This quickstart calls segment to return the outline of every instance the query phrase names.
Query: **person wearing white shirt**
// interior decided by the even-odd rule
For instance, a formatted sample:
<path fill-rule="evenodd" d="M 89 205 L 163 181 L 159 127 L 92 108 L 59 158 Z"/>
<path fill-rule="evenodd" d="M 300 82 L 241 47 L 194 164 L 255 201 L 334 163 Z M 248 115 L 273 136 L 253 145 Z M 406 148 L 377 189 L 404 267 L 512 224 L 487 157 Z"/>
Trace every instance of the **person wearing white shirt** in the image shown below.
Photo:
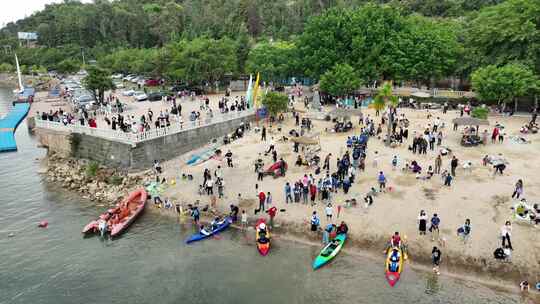
<path fill-rule="evenodd" d="M 327 219 L 327 220 L 331 221 L 332 219 L 332 215 L 333 211 L 332 206 L 333 205 L 329 204 L 325 207 L 325 212 Z"/>

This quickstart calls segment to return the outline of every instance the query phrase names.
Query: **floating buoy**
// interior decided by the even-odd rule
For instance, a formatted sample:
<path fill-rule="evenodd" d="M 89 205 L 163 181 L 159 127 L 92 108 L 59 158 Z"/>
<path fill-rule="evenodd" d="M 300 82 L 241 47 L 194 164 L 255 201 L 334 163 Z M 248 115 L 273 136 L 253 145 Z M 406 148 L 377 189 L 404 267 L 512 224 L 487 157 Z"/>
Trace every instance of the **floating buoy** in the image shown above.
<path fill-rule="evenodd" d="M 38 225 L 38 227 L 42 228 L 46 228 L 48 226 L 48 222 L 46 221 L 41 221 Z"/>
<path fill-rule="evenodd" d="M 176 185 L 176 179 L 171 179 L 170 182 L 171 187 L 172 186 Z"/>

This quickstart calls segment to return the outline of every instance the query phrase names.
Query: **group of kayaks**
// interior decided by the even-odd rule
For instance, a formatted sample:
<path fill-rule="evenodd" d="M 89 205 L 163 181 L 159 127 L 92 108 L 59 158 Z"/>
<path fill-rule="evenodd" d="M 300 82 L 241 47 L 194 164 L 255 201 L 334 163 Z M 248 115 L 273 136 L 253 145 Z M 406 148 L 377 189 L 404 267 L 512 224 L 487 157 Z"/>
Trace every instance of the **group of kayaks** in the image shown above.
<path fill-rule="evenodd" d="M 266 221 L 261 218 L 256 222 L 255 229 L 255 238 L 258 251 L 261 255 L 265 256 L 269 253 L 270 247 L 270 233 L 266 225 Z M 188 237 L 185 242 L 188 244 L 208 238 L 214 236 L 228 228 L 232 222 L 231 217 L 227 217 L 222 220 L 218 222 L 213 226 L 211 225 L 208 230 L 201 231 Z"/>
<path fill-rule="evenodd" d="M 131 193 L 122 201 L 113 208 L 100 215 L 99 218 L 91 222 L 85 226 L 82 232 L 85 234 L 98 233 L 102 235 L 108 234 L 112 237 L 119 235 L 127 229 L 144 210 L 148 196 L 144 188 L 141 188 Z M 400 247 L 393 247 L 388 250 L 385 265 L 385 277 L 392 288 L 397 282 L 403 269 L 403 261 L 407 258 Z M 333 260 L 341 250 L 347 238 L 347 233 L 339 233 L 328 244 L 324 246 L 313 262 L 312 266 L 314 270 L 318 269 Z M 268 228 L 265 219 L 261 218 L 255 223 L 255 239 L 258 252 L 263 256 L 267 256 L 270 250 L 271 236 Z M 206 229 L 190 236 L 185 242 L 188 244 L 209 238 L 225 230 L 231 225 L 232 220 L 229 216 Z"/>

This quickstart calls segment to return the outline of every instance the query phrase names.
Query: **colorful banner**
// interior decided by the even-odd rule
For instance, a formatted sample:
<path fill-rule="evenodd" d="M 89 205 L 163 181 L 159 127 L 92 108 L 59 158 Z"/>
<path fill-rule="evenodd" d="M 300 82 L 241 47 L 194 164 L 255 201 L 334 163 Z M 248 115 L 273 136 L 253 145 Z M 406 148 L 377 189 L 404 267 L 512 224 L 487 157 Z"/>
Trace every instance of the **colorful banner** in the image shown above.
<path fill-rule="evenodd" d="M 257 76 L 253 90 L 253 97 L 252 97 L 254 105 L 254 108 L 257 109 L 259 108 L 259 103 L 257 97 L 259 88 L 260 74 L 261 73 L 257 73 Z"/>
<path fill-rule="evenodd" d="M 246 93 L 246 101 L 251 109 L 253 106 L 253 98 L 252 100 L 253 88 L 252 76 L 250 73 L 250 76 L 248 86 Z"/>

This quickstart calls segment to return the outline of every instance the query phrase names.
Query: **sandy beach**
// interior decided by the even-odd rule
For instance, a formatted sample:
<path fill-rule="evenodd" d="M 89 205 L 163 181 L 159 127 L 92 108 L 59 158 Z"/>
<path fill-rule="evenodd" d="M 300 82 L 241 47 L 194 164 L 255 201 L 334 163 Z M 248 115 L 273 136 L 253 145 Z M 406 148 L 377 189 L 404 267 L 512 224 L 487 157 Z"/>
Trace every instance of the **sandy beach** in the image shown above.
<path fill-rule="evenodd" d="M 518 282 L 526 278 L 533 282 L 540 280 L 539 228 L 514 218 L 511 208 L 517 201 L 511 198 L 515 182 L 521 178 L 524 183 L 524 196 L 531 206 L 540 194 L 540 184 L 534 177 L 540 166 L 534 159 L 540 147 L 539 135 L 522 135 L 532 142 L 521 145 L 510 138 L 519 134 L 519 128 L 530 120 L 529 116 L 515 117 L 489 116 L 490 126 L 480 128 L 490 134 L 496 122 L 504 125 L 505 139 L 503 143 L 490 143 L 474 147 L 462 147 L 460 143 L 462 127 L 453 132 L 451 120 L 459 116 L 459 112 L 453 111 L 443 114 L 441 110 L 417 110 L 400 108 L 398 113 L 404 113 L 410 122 L 408 141 L 395 148 L 386 147 L 380 138 L 371 137 L 368 143 L 365 171 L 357 171 L 355 181 L 347 195 L 341 190 L 332 195 L 333 223 L 346 222 L 350 229 L 349 250 L 367 250 L 380 254 L 395 230 L 407 238 L 411 263 L 430 264 L 432 246 L 439 246 L 444 254 L 441 270 L 460 275 L 487 275 L 494 280 Z M 293 129 L 299 130 L 291 114 L 287 114 L 284 123 L 271 125 L 266 121 L 254 122 L 250 131 L 242 138 L 220 148 L 225 154 L 229 149 L 233 154 L 234 168 L 228 168 L 225 160 L 211 159 L 194 167 L 185 164 L 194 153 L 208 149 L 206 147 L 162 163 L 168 186 L 161 196 L 184 206 L 199 201 L 200 207 L 211 203 L 211 196 L 199 195 L 199 186 L 203 181 L 202 173 L 206 167 L 213 173 L 219 165 L 223 169 L 225 198 L 216 200 L 216 209 L 227 213 L 230 204 L 237 204 L 249 214 L 252 223 L 262 214 L 255 215 L 254 210 L 258 207 L 257 196 L 259 191 L 272 192 L 274 206 L 284 210 L 276 215 L 276 232 L 320 242 L 321 234 L 309 232 L 309 222 L 312 211 L 318 211 L 323 228 L 328 222 L 324 215 L 324 205 L 318 198 L 314 207 L 300 203 L 286 204 L 284 190 L 285 182 L 293 184 L 305 174 L 313 174 L 316 180 L 323 177 L 325 172 L 315 176 L 313 168 L 295 166 L 296 155 L 291 141 L 281 141 Z M 460 163 L 451 187 L 445 187 L 439 174 L 428 180 L 417 179 L 415 174 L 403 171 L 402 167 L 415 159 L 424 170 L 432 165 L 439 150 L 437 145 L 433 151 L 428 149 L 427 155 L 413 154 L 408 148 L 412 141 L 414 132 L 421 133 L 428 124 L 432 124 L 438 116 L 444 124 L 442 145 L 453 152 L 443 157 L 442 171 L 449 170 L 451 157 L 455 154 Z M 353 116 L 354 130 L 344 133 L 334 133 L 325 131 L 333 127 L 333 123 L 314 119 L 311 135 L 319 133 L 321 165 L 326 155 L 331 152 L 330 172 L 336 171 L 336 159 L 345 153 L 347 136 L 360 135 L 359 119 Z M 270 155 L 263 155 L 272 137 L 279 157 L 283 158 L 289 166 L 286 176 L 277 178 L 266 176 L 262 182 L 257 182 L 254 164 L 260 153 L 267 169 L 273 162 Z M 514 248 L 510 264 L 493 259 L 493 251 L 501 245 L 500 228 L 508 219 L 513 223 L 512 242 Z M 440 230 L 440 242 L 432 242 L 430 234 L 419 236 L 417 216 L 424 209 L 429 219 L 436 212 L 441 219 Z M 169 106 L 164 102 L 134 102 L 128 97 L 120 97 L 129 105 L 126 114 L 138 116 L 145 113 L 150 106 L 156 114 Z M 493 176 L 493 166 L 482 166 L 482 157 L 500 154 L 509 162 L 503 175 Z M 382 170 L 387 178 L 387 190 L 374 196 L 374 204 L 366 208 L 363 198 L 372 186 L 378 189 L 377 176 Z M 472 225 L 471 236 L 465 244 L 455 232 L 469 218 Z M 58 107 L 55 103 L 37 102 L 32 107 L 32 112 Z M 198 109 L 200 101 L 183 102 L 185 113 Z M 210 106 L 217 112 L 217 102 L 224 95 L 210 95 Z M 261 141 L 261 134 L 254 129 L 263 126 L 267 127 L 267 142 Z M 364 108 L 364 118 L 369 114 L 377 125 L 380 121 L 373 110 Z M 359 204 L 355 207 L 346 208 L 345 201 L 354 198 Z M 295 108 L 301 110 L 300 117 L 307 115 L 302 103 L 297 101 Z M 395 155 L 399 159 L 397 169 L 393 171 L 391 162 Z M 181 178 L 182 175 L 191 175 L 195 178 L 191 182 Z M 472 168 L 466 170 L 461 167 L 466 162 L 472 162 Z M 337 207 L 341 205 L 341 215 L 337 218 Z M 331 106 L 323 111 L 332 111 Z M 372 163 L 377 158 L 377 167 Z M 148 174 L 147 180 L 154 179 Z M 240 192 L 242 200 L 237 200 Z"/>
<path fill-rule="evenodd" d="M 519 144 L 509 138 L 519 133 L 519 128 L 528 121 L 530 117 L 490 117 L 491 126 L 486 128 L 490 134 L 495 121 L 505 126 L 505 142 L 469 148 L 460 146 L 461 130 L 452 131 L 452 119 L 459 116 L 459 112 L 451 111 L 444 115 L 440 110 L 422 110 L 400 109 L 398 113 L 405 113 L 410 122 L 409 133 L 423 131 L 424 127 L 438 116 L 446 125 L 442 146 L 447 146 L 460 161 L 452 187 L 444 187 L 439 174 L 428 180 L 417 180 L 415 175 L 401 170 L 405 162 L 417 161 L 424 169 L 433 164 L 438 148 L 425 155 L 414 154 L 407 149 L 412 139 L 397 148 L 387 148 L 382 141 L 374 137 L 369 139 L 365 172 L 358 172 L 354 183 L 346 196 L 342 191 L 333 196 L 334 222 L 346 221 L 350 229 L 352 243 L 360 249 L 382 250 L 393 232 L 397 231 L 407 236 L 412 261 L 429 263 L 432 246 L 439 246 L 443 252 L 443 269 L 460 272 L 468 270 L 492 275 L 494 279 L 508 279 L 517 280 L 528 277 L 532 282 L 539 277 L 540 262 L 538 229 L 531 224 L 515 220 L 511 208 L 517 201 L 511 198 L 516 180 L 522 178 L 525 184 L 524 197 L 532 204 L 540 193 L 540 185 L 534 177 L 540 165 L 533 159 L 540 146 L 536 135 L 528 135 L 531 144 Z M 313 174 L 317 180 L 321 177 L 314 174 L 313 169 L 295 166 L 296 155 L 291 142 L 278 142 L 279 138 L 295 128 L 293 119 L 288 117 L 283 124 L 271 126 L 262 121 L 257 124 L 268 127 L 268 139 L 274 136 L 278 157 L 282 157 L 290 164 L 286 177 L 265 177 L 264 182 L 257 182 L 253 165 L 261 152 L 267 168 L 272 162 L 270 155 L 263 156 L 268 143 L 262 142 L 259 133 L 249 132 L 246 137 L 220 148 L 225 152 L 230 149 L 234 156 L 234 168 L 227 168 L 226 162 L 212 159 L 197 166 L 186 166 L 185 161 L 191 154 L 185 155 L 164 164 L 166 178 L 178 181 L 176 185 L 169 187 L 162 195 L 184 205 L 199 200 L 201 205 L 210 204 L 210 196 L 198 195 L 198 188 L 202 181 L 202 172 L 206 167 L 213 172 L 219 165 L 223 169 L 225 184 L 225 197 L 217 200 L 218 209 L 226 211 L 230 203 L 238 204 L 237 194 L 241 193 L 243 198 L 250 200 L 251 204 L 244 200 L 240 205 L 254 220 L 259 216 L 252 213 L 257 206 L 255 183 L 259 185 L 259 190 L 272 193 L 274 206 L 287 211 L 278 213 L 275 220 L 287 231 L 302 237 L 308 232 L 310 216 L 313 210 L 318 211 L 323 226 L 328 223 L 324 217 L 324 204 L 318 200 L 315 208 L 301 203 L 285 204 L 284 186 L 286 181 L 293 183 L 306 174 Z M 331 171 L 336 169 L 336 156 L 345 153 L 347 136 L 361 133 L 355 117 L 355 130 L 345 133 L 326 133 L 324 129 L 333 126 L 330 122 L 314 120 L 314 132 L 320 132 L 321 159 L 332 152 Z M 513 223 L 512 241 L 514 249 L 511 263 L 502 263 L 493 259 L 493 251 L 500 246 L 500 228 L 508 219 Z M 441 219 L 440 232 L 441 242 L 432 242 L 429 232 L 424 236 L 419 235 L 417 220 L 420 210 L 425 210 L 429 218 L 435 212 Z M 377 188 L 377 173 L 383 170 L 388 180 L 387 187 L 393 189 L 376 195 L 373 205 L 365 207 L 362 199 L 372 186 Z M 503 175 L 493 176 L 493 166 L 482 166 L 482 158 L 486 155 L 502 154 L 509 163 Z M 463 225 L 465 219 L 470 219 L 472 224 L 472 234 L 466 243 L 457 237 L 456 230 Z M 345 208 L 345 200 L 354 198 L 359 202 L 357 207 Z M 451 155 L 443 157 L 442 170 L 450 168 Z M 391 162 L 394 155 L 398 156 L 399 162 L 398 169 L 393 172 Z M 186 181 L 179 178 L 183 174 L 193 174 L 194 181 Z M 472 161 L 472 170 L 462 169 L 462 163 Z M 378 151 L 377 167 L 373 166 L 374 151 Z M 364 115 L 376 116 L 373 110 L 366 110 Z M 342 206 L 340 217 L 336 218 L 338 204 Z M 429 112 L 433 116 L 430 122 L 427 118 Z"/>

